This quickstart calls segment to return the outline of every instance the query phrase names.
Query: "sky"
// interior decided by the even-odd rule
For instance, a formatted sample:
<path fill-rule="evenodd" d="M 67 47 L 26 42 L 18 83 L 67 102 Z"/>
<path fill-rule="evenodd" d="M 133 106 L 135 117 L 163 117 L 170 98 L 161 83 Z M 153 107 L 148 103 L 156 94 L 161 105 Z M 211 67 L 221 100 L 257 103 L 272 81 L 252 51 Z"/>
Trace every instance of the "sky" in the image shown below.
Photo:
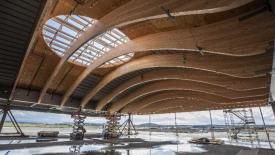
<path fill-rule="evenodd" d="M 14 110 L 13 113 L 18 122 L 23 122 L 46 123 L 50 124 L 59 123 L 69 123 L 73 121 L 70 115 L 62 114 L 44 113 L 38 112 L 20 111 Z M 177 118 L 177 125 L 206 125 L 210 124 L 210 117 L 208 111 L 202 111 L 200 112 L 192 112 L 178 113 L 176 114 Z M 174 112 L 169 114 L 158 114 L 150 115 L 151 119 L 151 123 L 163 125 L 175 125 L 175 116 Z M 271 125 L 275 125 L 275 120 L 271 106 L 263 107 L 262 108 L 263 113 L 266 124 Z M 222 110 L 211 111 L 213 122 L 213 124 L 222 125 L 224 124 L 224 115 Z M 138 124 L 149 123 L 149 115 L 133 115 L 133 123 Z M 88 117 L 84 122 L 91 123 L 104 123 L 106 122 L 105 118 L 93 117 Z M 257 124 L 262 125 L 262 121 L 260 113 L 258 108 L 252 108 L 254 117 Z M 127 117 L 122 117 L 121 123 L 125 121 Z"/>

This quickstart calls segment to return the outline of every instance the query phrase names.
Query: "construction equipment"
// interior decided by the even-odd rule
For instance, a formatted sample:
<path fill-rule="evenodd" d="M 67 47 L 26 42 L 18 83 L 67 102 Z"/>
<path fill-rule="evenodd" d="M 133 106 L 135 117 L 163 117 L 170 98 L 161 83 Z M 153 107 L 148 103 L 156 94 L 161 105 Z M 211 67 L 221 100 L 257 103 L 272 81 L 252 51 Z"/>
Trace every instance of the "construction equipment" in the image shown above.
<path fill-rule="evenodd" d="M 2 116 L 0 124 L 0 134 L 4 135 L 13 134 L 11 133 L 2 133 L 2 131 L 7 115 L 9 118 L 9 119 L 11 122 L 13 126 L 16 130 L 15 136 L 25 136 L 20 127 L 11 111 L 10 107 L 10 103 L 7 103 L 7 104 L 3 106 L 2 110 L 0 111 L 0 115 L 2 112 Z"/>
<path fill-rule="evenodd" d="M 38 134 L 38 137 L 58 137 L 59 131 L 40 131 L 36 134 Z"/>
<path fill-rule="evenodd" d="M 74 120 L 73 131 L 70 135 L 70 139 L 73 140 L 83 140 L 84 136 L 84 135 L 86 132 L 85 127 L 84 129 L 85 123 L 84 123 L 86 116 L 87 115 L 83 115 L 85 114 L 81 112 L 81 109 L 79 109 L 79 110 L 71 115 L 71 116 Z"/>
<path fill-rule="evenodd" d="M 239 139 L 244 140 L 248 140 L 252 142 L 254 141 L 258 141 L 259 143 L 258 133 L 257 133 L 255 121 L 252 110 L 251 108 L 247 109 L 232 109 L 224 110 L 225 124 L 228 130 L 227 135 L 228 133 L 228 138 L 231 139 L 237 140 Z"/>
<path fill-rule="evenodd" d="M 121 135 L 119 131 L 119 120 L 121 119 L 121 115 L 117 115 L 113 113 L 107 112 L 105 116 L 106 119 L 108 120 L 106 125 L 104 126 L 103 135 L 105 139 L 110 139 L 117 138 Z"/>
<path fill-rule="evenodd" d="M 198 144 L 209 144 L 220 145 L 224 143 L 224 141 L 219 139 L 209 139 L 204 137 L 202 138 L 195 138 L 188 141 L 189 143 Z"/>
<path fill-rule="evenodd" d="M 128 117 L 128 119 L 119 127 L 120 131 L 121 136 L 122 135 L 126 133 L 129 137 L 129 135 L 137 134 L 136 128 L 135 127 L 133 123 L 131 118 L 131 114 L 129 112 Z M 132 132 L 133 130 L 134 132 L 134 133 Z"/>

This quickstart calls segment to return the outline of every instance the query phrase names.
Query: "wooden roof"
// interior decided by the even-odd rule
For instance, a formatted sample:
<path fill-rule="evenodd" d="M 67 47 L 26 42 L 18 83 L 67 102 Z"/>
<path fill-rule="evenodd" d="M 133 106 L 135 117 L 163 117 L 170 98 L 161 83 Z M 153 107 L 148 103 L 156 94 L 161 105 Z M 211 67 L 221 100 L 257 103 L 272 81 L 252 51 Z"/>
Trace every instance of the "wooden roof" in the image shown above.
<path fill-rule="evenodd" d="M 193 111 L 212 109 L 221 109 L 243 107 L 259 106 L 268 104 L 270 81 L 270 72 L 272 68 L 273 52 L 273 43 L 275 31 L 275 21 L 269 4 L 264 0 L 213 0 L 209 1 L 193 0 L 141 0 L 137 1 L 121 0 L 105 0 L 85 1 L 78 3 L 74 0 L 61 0 L 57 1 L 47 1 L 43 6 L 43 10 L 41 14 L 27 52 L 16 81 L 14 91 L 9 97 L 16 104 L 29 107 L 36 107 L 55 108 L 66 107 L 77 108 L 81 107 L 92 110 L 131 113 L 139 114 Z M 82 33 L 69 47 L 62 58 L 52 51 L 43 39 L 43 24 L 53 17 L 71 14 L 86 16 L 98 20 L 95 24 Z M 116 47 L 87 66 L 73 63 L 67 60 L 77 49 L 90 40 L 112 28 L 117 28 L 129 37 L 130 41 Z M 102 64 L 117 57 L 129 53 L 135 54 L 131 60 L 119 65 L 101 68 Z"/>

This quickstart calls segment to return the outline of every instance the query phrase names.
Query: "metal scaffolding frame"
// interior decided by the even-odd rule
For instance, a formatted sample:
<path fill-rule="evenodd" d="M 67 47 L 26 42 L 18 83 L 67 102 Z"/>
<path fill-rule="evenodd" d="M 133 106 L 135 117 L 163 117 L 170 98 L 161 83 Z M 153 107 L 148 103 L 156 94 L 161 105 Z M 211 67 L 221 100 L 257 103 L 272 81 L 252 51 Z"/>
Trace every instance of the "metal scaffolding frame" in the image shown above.
<path fill-rule="evenodd" d="M 11 111 L 10 106 L 10 104 L 5 104 L 7 105 L 3 106 L 1 111 L 0 112 L 2 115 L 1 121 L 0 124 L 0 134 L 5 136 L 6 135 L 22 136 L 25 136 L 23 132 L 20 127 Z M 3 133 L 2 130 L 7 117 L 8 116 L 12 124 L 16 131 L 16 133 Z"/>
<path fill-rule="evenodd" d="M 264 128 L 267 138 L 268 141 L 271 149 L 273 149 L 270 139 L 270 137 L 266 127 L 266 125 L 262 111 L 261 107 L 259 107 L 259 109 L 261 116 L 264 127 Z"/>
<path fill-rule="evenodd" d="M 82 114 L 81 107 L 79 110 L 73 113 L 72 113 L 71 117 L 74 119 L 73 130 L 71 134 L 70 135 L 70 139 L 73 140 L 82 140 L 84 139 L 84 135 L 86 132 L 85 127 L 84 129 L 85 124 L 84 122 L 86 118 L 86 116 L 83 112 Z"/>
<path fill-rule="evenodd" d="M 128 117 L 128 118 L 119 128 L 121 136 L 122 135 L 126 133 L 128 136 L 131 135 L 136 134 L 134 135 L 138 134 L 138 133 L 132 121 L 132 116 L 129 112 Z M 132 132 L 133 130 L 134 132 L 134 133 Z"/>
<path fill-rule="evenodd" d="M 234 139 L 235 140 L 248 140 L 253 143 L 253 142 L 257 141 L 259 144 L 259 140 L 258 133 L 256 127 L 255 121 L 252 110 L 251 108 L 245 109 L 246 108 L 242 109 L 230 109 L 224 110 L 225 124 L 228 130 L 227 133 L 230 140 Z"/>
<path fill-rule="evenodd" d="M 104 138 L 107 139 L 119 138 L 120 134 L 121 136 L 119 129 L 119 120 L 121 119 L 121 115 L 114 114 L 110 113 L 106 113 L 105 118 L 108 120 L 105 126 L 104 125 L 103 134 Z"/>

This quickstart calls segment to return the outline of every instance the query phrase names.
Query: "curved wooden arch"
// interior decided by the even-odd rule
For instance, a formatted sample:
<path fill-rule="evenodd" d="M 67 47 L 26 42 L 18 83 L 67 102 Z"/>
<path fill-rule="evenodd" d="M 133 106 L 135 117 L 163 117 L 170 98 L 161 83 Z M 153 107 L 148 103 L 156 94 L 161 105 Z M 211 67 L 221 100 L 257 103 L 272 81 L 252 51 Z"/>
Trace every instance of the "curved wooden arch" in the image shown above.
<path fill-rule="evenodd" d="M 222 103 L 205 102 L 204 100 L 200 100 L 203 102 L 197 101 L 192 101 L 184 99 L 179 98 L 175 98 L 173 99 L 169 99 L 152 103 L 152 104 L 139 110 L 138 113 L 146 113 L 154 111 L 158 112 L 157 111 L 160 109 L 164 109 L 168 107 L 177 107 L 181 106 L 183 108 L 196 108 L 197 106 L 197 109 L 202 108 L 202 106 L 206 107 L 216 107 L 214 106 L 221 107 L 225 107 L 229 105 L 233 105 L 231 103 L 221 104 Z M 240 105 L 243 104 L 245 105 L 253 103 L 260 101 L 262 102 L 266 101 L 265 99 L 261 99 L 261 100 L 250 101 L 248 102 L 246 101 L 238 102 Z"/>
<path fill-rule="evenodd" d="M 162 5 L 164 6 L 171 9 L 171 8 L 180 7 L 172 12 L 171 11 L 171 16 L 177 17 L 178 16 L 203 15 L 204 17 L 213 15 L 214 14 L 217 16 L 218 13 L 222 12 L 226 12 L 246 5 L 250 3 L 254 3 L 261 4 L 259 1 L 251 0 L 228 1 L 224 1 L 224 3 L 222 3 L 218 0 L 209 2 L 208 4 L 206 3 L 202 4 L 200 0 L 195 1 L 190 0 L 190 2 L 183 2 L 182 0 L 181 4 L 177 3 L 175 3 L 176 1 L 164 4 Z M 126 13 L 125 10 L 127 7 L 140 7 L 140 8 L 140 12 L 136 13 L 136 16 L 139 16 L 133 18 L 129 20 L 129 17 L 124 16 L 127 19 L 123 19 L 121 18 L 115 23 L 121 23 L 117 25 L 119 27 L 131 24 L 145 21 L 155 19 L 163 18 L 167 18 L 167 14 L 163 12 L 163 10 L 156 7 L 156 3 L 157 4 L 161 5 L 158 0 L 154 2 L 149 2 L 150 3 L 149 5 L 148 1 L 144 0 L 144 2 L 135 2 L 135 4 L 129 4 L 129 5 L 122 8 L 119 9 L 121 10 L 116 10 L 118 14 L 122 14 L 120 13 L 123 12 L 128 15 L 129 16 L 129 13 L 134 13 L 132 12 L 128 12 Z M 143 16 L 147 16 L 144 13 L 148 14 L 148 10 L 152 11 L 150 16 L 145 17 Z M 113 20 L 113 13 L 111 16 L 109 13 L 109 20 Z M 197 3 L 196 7 L 192 8 L 189 7 L 193 5 L 191 4 Z M 141 7 L 140 6 L 140 3 L 144 3 Z M 116 16 L 120 18 L 121 15 Z M 217 5 L 214 8 L 213 5 Z M 145 5 L 144 5 L 146 2 L 147 4 Z M 208 8 L 211 7 L 213 8 Z M 209 9 L 204 9 L 207 8 Z M 126 21 L 128 22 L 123 22 Z"/>
<path fill-rule="evenodd" d="M 199 91 L 189 90 L 171 90 L 167 91 L 158 91 L 155 93 L 151 93 L 151 94 L 136 100 L 133 102 L 126 105 L 121 111 L 123 113 L 136 113 L 141 109 L 146 107 L 155 102 L 173 98 L 187 97 L 202 97 L 208 100 L 210 100 L 217 103 L 228 103 L 245 101 L 250 100 L 255 100 L 264 99 L 268 98 L 268 95 L 256 96 L 245 98 L 233 99 L 229 99 L 223 96 L 218 95 L 216 94 L 212 94 L 208 92 Z"/>
<path fill-rule="evenodd" d="M 138 112 L 139 113 L 146 113 L 154 111 L 160 109 L 164 109 L 168 107 L 179 107 L 184 108 L 200 106 L 214 106 L 215 104 L 214 102 L 206 101 L 208 100 L 199 99 L 195 100 L 186 98 L 170 98 L 172 99 L 168 99 L 160 101 L 155 102 L 145 108 L 140 109 Z"/>
<path fill-rule="evenodd" d="M 208 84 L 199 82 L 192 81 L 178 80 L 164 80 L 166 81 L 161 81 L 155 82 L 148 84 L 123 98 L 118 100 L 114 103 L 112 103 L 112 106 L 108 109 L 112 112 L 116 112 L 123 108 L 126 105 L 141 97 L 154 92 L 158 92 L 159 91 L 172 89 L 173 90 L 179 89 L 180 90 L 186 90 L 203 91 L 233 99 L 242 98 L 260 95 L 264 95 L 268 93 L 268 88 L 263 88 L 245 91 L 237 91 L 229 90 L 225 88 Z M 98 109 L 96 110 L 100 110 L 102 109 Z"/>
<path fill-rule="evenodd" d="M 212 109 L 213 110 L 230 109 L 234 108 L 238 108 L 253 107 L 253 106 L 256 107 L 266 105 L 267 101 L 268 100 L 254 100 L 256 101 L 242 102 L 238 103 L 240 104 L 234 105 L 236 104 L 232 105 L 231 104 L 227 105 L 217 105 L 219 104 L 208 106 L 209 105 L 200 104 L 198 108 L 196 110 L 196 107 L 185 107 L 185 109 L 182 105 L 176 106 L 167 106 L 164 108 L 161 107 L 155 108 L 151 111 L 143 109 L 145 110 L 143 111 L 141 111 L 137 114 L 159 114 L 168 113 L 183 112 L 200 111 Z"/>
<path fill-rule="evenodd" d="M 204 49 L 204 53 L 207 54 L 207 50 L 210 51 L 220 51 L 217 53 L 224 54 L 247 55 L 263 53 L 265 48 L 270 40 L 272 40 L 275 33 L 274 27 L 274 23 L 271 15 L 266 15 L 271 17 L 269 18 L 260 17 L 262 16 L 266 16 L 265 14 L 253 18 L 252 20 L 257 23 L 262 23 L 260 24 L 254 24 L 254 25 L 249 22 L 241 23 L 234 19 L 226 21 L 226 22 L 231 23 L 225 26 L 225 22 L 214 24 L 208 26 L 197 28 L 193 35 L 196 38 L 201 38 L 197 41 Z M 116 48 L 98 59 L 85 69 L 81 74 L 65 93 L 62 100 L 61 105 L 64 105 L 70 96 L 77 87 L 92 71 L 106 62 L 118 56 L 133 52 L 133 53 L 151 50 L 156 49 L 161 50 L 159 49 L 189 50 L 198 51 L 189 30 L 176 30 L 174 31 L 164 32 L 146 36 L 133 40 Z M 254 33 L 259 29 L 263 29 L 266 31 L 261 33 Z M 231 38 L 236 35 L 239 36 L 238 39 L 233 39 Z M 215 40 L 215 44 L 213 44 L 213 40 Z M 215 31 L 212 31 L 214 27 Z M 81 104 L 85 105 L 86 103 Z"/>
<path fill-rule="evenodd" d="M 92 97 L 110 82 L 116 78 L 121 76 L 127 73 L 142 69 L 149 68 L 170 67 L 193 68 L 201 69 L 202 70 L 206 70 L 220 74 L 225 74 L 230 76 L 241 77 L 255 77 L 258 69 L 265 70 L 265 69 L 269 70 L 271 61 L 272 57 L 269 57 L 270 53 L 266 53 L 255 56 L 243 57 L 219 56 L 212 54 L 206 54 L 202 56 L 198 53 L 188 52 L 183 55 L 182 54 L 158 55 L 152 55 L 141 58 L 130 62 L 118 68 L 114 71 L 109 74 L 103 79 L 101 81 L 95 88 L 88 92 L 88 93 L 83 99 L 81 103 L 82 107 L 86 105 Z M 255 64 L 258 60 L 262 65 L 255 69 L 255 67 L 248 64 Z M 235 65 L 231 65 L 233 60 Z M 247 65 L 244 64 L 244 62 L 247 63 Z"/>
<path fill-rule="evenodd" d="M 99 101 L 98 105 L 102 105 L 110 103 L 115 98 L 125 91 L 135 86 L 148 82 L 167 79 L 182 79 L 189 80 L 187 79 L 193 80 L 211 83 L 211 84 L 223 86 L 233 90 L 247 90 L 251 89 L 267 87 L 267 85 L 265 81 L 267 80 L 267 76 L 262 76 L 251 78 L 240 78 L 228 76 L 229 75 L 217 74 L 212 72 L 201 70 L 187 68 L 183 69 L 179 68 L 172 68 L 168 69 L 160 69 L 147 72 L 141 75 L 135 77 L 127 81 L 116 88 L 109 94 L 101 100 Z"/>
<path fill-rule="evenodd" d="M 162 4 L 173 8 L 177 8 L 177 12 L 172 13 L 173 16 L 186 16 L 195 15 L 195 17 L 199 15 L 204 15 L 202 16 L 211 15 L 216 15 L 221 12 L 229 11 L 233 9 L 241 7 L 254 2 L 253 0 L 237 0 L 230 3 L 226 5 L 222 6 L 217 5 L 217 8 L 213 8 L 201 10 L 206 6 L 201 4 L 198 11 L 194 8 L 192 8 L 196 10 L 190 10 L 192 7 L 184 5 L 178 5 L 178 1 L 167 2 L 165 1 L 156 1 L 140 0 L 138 1 L 132 1 L 127 3 L 119 8 L 114 10 L 103 17 L 90 28 L 89 28 L 75 41 L 73 43 L 71 47 L 67 49 L 64 55 L 61 59 L 48 79 L 46 83 L 42 89 L 38 99 L 38 104 L 40 103 L 46 94 L 48 89 L 53 81 L 57 76 L 64 65 L 71 55 L 79 48 L 91 39 L 95 37 L 113 27 L 119 27 L 138 22 L 166 17 L 168 16 L 161 8 L 153 7 L 151 6 L 157 4 L 161 5 Z M 78 84 L 76 86 L 71 92 L 71 90 L 66 92 L 66 100 L 71 94 Z M 189 4 L 194 3 L 198 3 L 199 1 L 190 0 Z M 135 9 L 139 8 L 138 13 Z M 215 5 L 218 3 L 210 3 Z"/>

